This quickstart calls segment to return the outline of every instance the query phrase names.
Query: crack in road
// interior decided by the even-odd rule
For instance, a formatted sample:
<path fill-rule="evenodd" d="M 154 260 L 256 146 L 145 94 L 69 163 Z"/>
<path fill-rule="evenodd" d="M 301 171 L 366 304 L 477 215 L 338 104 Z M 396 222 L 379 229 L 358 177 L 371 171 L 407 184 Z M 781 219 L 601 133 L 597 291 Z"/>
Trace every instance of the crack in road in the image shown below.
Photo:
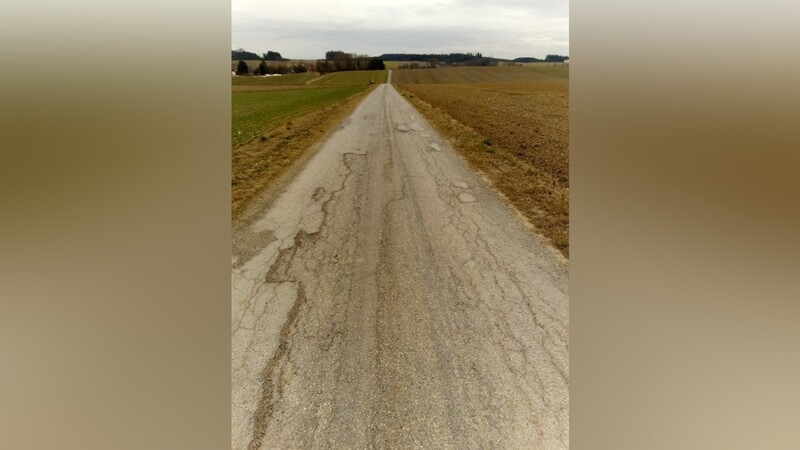
<path fill-rule="evenodd" d="M 245 230 L 260 247 L 237 252 L 233 269 L 232 352 L 233 363 L 232 448 L 463 448 L 467 447 L 568 448 L 568 305 L 566 268 L 519 221 L 514 213 L 470 171 L 465 162 L 390 85 L 379 86 L 336 131 L 269 209 Z"/>

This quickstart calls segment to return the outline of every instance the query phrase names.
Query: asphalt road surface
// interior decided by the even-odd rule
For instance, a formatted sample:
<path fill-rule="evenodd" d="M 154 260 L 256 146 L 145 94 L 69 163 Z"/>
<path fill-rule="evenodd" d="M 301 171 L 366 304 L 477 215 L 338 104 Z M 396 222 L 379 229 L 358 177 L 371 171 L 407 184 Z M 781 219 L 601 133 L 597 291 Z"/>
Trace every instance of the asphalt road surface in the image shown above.
<path fill-rule="evenodd" d="M 232 448 L 281 448 L 305 449 L 398 448 L 460 449 L 483 448 L 568 448 L 568 277 L 565 265 L 468 166 L 392 86 L 384 83 L 371 93 L 276 198 L 247 228 L 236 233 L 232 279 Z"/>

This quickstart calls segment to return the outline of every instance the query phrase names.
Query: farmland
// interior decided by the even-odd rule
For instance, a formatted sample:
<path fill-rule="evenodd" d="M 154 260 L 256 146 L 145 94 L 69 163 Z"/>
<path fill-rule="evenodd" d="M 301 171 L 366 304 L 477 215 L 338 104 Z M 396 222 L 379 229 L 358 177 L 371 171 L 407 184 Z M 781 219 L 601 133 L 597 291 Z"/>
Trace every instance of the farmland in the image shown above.
<path fill-rule="evenodd" d="M 272 181 L 287 171 L 293 163 L 302 157 L 310 146 L 327 132 L 355 103 L 360 95 L 370 89 L 369 80 L 374 78 L 377 84 L 385 81 L 386 71 L 336 73 L 321 77 L 316 73 L 306 73 L 272 77 L 238 76 L 232 78 L 232 108 L 231 131 L 232 161 L 232 208 L 235 221 L 243 213 L 246 203 Z"/>
<path fill-rule="evenodd" d="M 386 81 L 387 71 L 351 71 L 349 72 L 338 72 L 321 77 L 316 73 L 308 73 L 269 77 L 240 76 L 232 78 L 232 146 L 236 147 L 245 144 L 272 128 L 313 111 L 341 101 L 366 89 L 370 86 L 369 80 L 374 80 L 378 84 Z"/>
<path fill-rule="evenodd" d="M 539 82 L 564 83 L 568 82 L 568 69 L 554 67 L 454 67 L 452 68 L 430 69 L 403 69 L 393 71 L 393 84 L 442 84 L 465 83 L 520 83 Z"/>
<path fill-rule="evenodd" d="M 428 64 L 428 61 L 384 61 L 385 67 L 388 69 L 397 69 L 399 66 L 416 62 L 418 64 L 423 65 Z"/>
<path fill-rule="evenodd" d="M 281 76 L 272 76 L 268 77 L 256 76 L 242 76 L 232 77 L 232 86 L 268 86 L 272 87 L 277 86 L 292 86 L 303 85 L 312 80 L 319 77 L 319 74 L 315 72 L 308 72 L 306 73 L 292 74 Z"/>
<path fill-rule="evenodd" d="M 536 62 L 534 63 L 523 63 L 523 66 L 528 69 L 544 74 L 546 74 L 562 78 L 569 78 L 569 64 L 553 63 Z"/>
<path fill-rule="evenodd" d="M 379 71 L 357 71 L 335 72 L 320 79 L 319 84 L 324 85 L 368 85 L 371 80 L 374 80 L 376 84 L 378 84 L 386 82 L 388 71 L 384 70 Z"/>
<path fill-rule="evenodd" d="M 425 70 L 396 70 L 391 77 L 407 98 L 442 132 L 446 135 L 472 166 L 484 173 L 501 193 L 568 257 L 569 251 L 568 234 L 569 230 L 568 101 L 568 66 L 541 66 L 537 67 L 467 67 Z"/>
<path fill-rule="evenodd" d="M 367 86 L 338 86 L 324 89 L 302 89 L 256 92 L 237 92 L 232 94 L 232 143 L 234 147 L 244 144 L 269 129 L 318 109 L 345 99 L 363 90 Z"/>

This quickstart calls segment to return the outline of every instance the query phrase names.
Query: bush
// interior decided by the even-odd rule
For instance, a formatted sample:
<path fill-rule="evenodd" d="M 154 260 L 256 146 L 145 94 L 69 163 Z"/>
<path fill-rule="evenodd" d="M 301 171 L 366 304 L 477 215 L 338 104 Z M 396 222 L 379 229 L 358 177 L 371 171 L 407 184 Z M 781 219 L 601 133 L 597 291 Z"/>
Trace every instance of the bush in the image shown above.
<path fill-rule="evenodd" d="M 247 65 L 243 60 L 239 60 L 237 67 L 236 74 L 239 75 L 244 75 L 249 74 L 248 66 Z"/>

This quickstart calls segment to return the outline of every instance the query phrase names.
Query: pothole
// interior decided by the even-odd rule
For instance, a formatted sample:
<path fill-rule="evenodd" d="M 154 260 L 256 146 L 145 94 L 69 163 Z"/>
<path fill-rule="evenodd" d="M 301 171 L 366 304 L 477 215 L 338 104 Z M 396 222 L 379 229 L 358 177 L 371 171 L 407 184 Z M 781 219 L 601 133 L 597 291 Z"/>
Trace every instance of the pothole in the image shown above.
<path fill-rule="evenodd" d="M 463 193 L 463 192 L 458 195 L 459 200 L 463 203 L 467 203 L 474 202 L 476 201 L 475 197 L 468 193 Z"/>

